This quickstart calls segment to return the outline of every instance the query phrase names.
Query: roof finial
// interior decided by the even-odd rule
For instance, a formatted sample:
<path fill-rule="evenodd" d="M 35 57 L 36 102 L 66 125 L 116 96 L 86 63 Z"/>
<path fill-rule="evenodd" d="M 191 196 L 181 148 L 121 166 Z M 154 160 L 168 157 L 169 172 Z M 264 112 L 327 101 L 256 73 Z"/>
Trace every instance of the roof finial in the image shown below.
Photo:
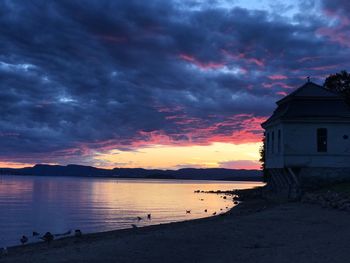
<path fill-rule="evenodd" d="M 307 82 L 310 83 L 311 81 L 310 80 L 310 76 L 307 76 Z"/>

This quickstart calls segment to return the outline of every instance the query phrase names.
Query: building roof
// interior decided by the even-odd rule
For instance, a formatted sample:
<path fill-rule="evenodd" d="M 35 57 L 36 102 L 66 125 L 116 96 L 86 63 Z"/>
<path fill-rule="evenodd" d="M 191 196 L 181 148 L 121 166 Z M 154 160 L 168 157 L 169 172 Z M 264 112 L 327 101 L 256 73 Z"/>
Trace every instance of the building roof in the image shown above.
<path fill-rule="evenodd" d="M 312 121 L 333 120 L 350 122 L 350 108 L 341 95 L 312 82 L 307 82 L 299 88 L 282 99 L 276 102 L 278 106 L 270 118 L 262 124 L 263 128 L 268 126 L 276 121 Z"/>

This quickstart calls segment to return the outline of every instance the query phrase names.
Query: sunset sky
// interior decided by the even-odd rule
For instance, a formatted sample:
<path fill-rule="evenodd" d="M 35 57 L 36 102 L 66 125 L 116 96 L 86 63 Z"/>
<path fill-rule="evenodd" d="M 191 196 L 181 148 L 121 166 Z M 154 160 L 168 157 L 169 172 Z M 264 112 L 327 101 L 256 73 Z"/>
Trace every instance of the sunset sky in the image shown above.
<path fill-rule="evenodd" d="M 0 3 L 0 167 L 22 167 L 37 163 L 94 165 L 100 167 L 175 168 L 190 167 L 258 168 L 259 149 L 262 133 L 260 125 L 271 113 L 275 107 L 275 102 L 305 82 L 308 75 L 315 83 L 322 84 L 327 75 L 350 67 L 350 2 L 345 0 L 272 1 L 222 0 L 95 0 L 85 1 L 59 0 L 55 1 L 39 0 L 33 1 L 5 0 Z"/>

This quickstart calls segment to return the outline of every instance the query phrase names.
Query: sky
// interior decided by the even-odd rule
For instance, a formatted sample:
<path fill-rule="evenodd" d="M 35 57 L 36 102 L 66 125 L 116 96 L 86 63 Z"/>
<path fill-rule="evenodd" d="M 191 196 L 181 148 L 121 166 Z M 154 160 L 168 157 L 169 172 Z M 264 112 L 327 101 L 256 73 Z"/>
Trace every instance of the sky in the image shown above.
<path fill-rule="evenodd" d="M 170 169 L 188 167 L 257 168 L 262 136 L 261 124 L 274 110 L 276 101 L 303 84 L 307 76 L 320 85 L 328 75 L 348 68 L 350 64 L 350 2 L 345 0 L 270 1 L 266 0 L 149 0 L 145 1 L 99 0 L 36 0 L 32 1 L 4 0 L 0 2 L 0 167 L 21 167 L 41 163 L 66 165 L 71 163 L 101 167 L 136 167 Z"/>

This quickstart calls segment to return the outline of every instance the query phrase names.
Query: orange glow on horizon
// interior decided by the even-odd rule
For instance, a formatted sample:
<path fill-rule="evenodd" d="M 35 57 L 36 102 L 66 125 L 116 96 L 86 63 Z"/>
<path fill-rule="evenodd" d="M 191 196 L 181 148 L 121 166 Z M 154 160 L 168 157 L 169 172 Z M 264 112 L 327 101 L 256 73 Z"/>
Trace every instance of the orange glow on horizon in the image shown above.
<path fill-rule="evenodd" d="M 0 167 L 3 168 L 18 168 L 31 167 L 35 164 L 28 163 L 12 162 L 1 162 L 0 160 Z"/>
<path fill-rule="evenodd" d="M 262 142 L 256 143 L 235 144 L 229 143 L 216 143 L 208 145 L 198 146 L 173 146 L 155 145 L 151 147 L 147 147 L 141 148 L 135 151 L 126 151 L 112 150 L 107 153 L 103 153 L 97 154 L 94 158 L 94 166 L 104 168 L 112 168 L 116 167 L 127 168 L 134 168 L 141 167 L 151 169 L 177 169 L 185 167 L 204 168 L 259 169 L 261 164 L 258 162 L 259 156 L 259 149 Z"/>
<path fill-rule="evenodd" d="M 96 153 L 90 157 L 91 161 L 88 163 L 84 163 L 84 165 L 89 165 L 101 168 L 111 169 L 116 167 L 125 168 L 165 169 L 196 168 L 218 168 L 241 169 L 260 169 L 259 156 L 259 149 L 262 142 L 252 142 L 240 144 L 236 144 L 223 142 L 215 142 L 208 145 L 197 145 L 187 146 L 181 145 L 177 146 L 163 145 L 142 146 L 136 150 L 132 151 L 128 151 L 112 150 Z M 0 161 L 0 168 L 15 168 L 32 167 L 36 163 L 27 163 Z M 52 165 L 57 165 L 61 163 L 45 163 Z M 42 163 L 39 159 L 37 163 Z"/>

